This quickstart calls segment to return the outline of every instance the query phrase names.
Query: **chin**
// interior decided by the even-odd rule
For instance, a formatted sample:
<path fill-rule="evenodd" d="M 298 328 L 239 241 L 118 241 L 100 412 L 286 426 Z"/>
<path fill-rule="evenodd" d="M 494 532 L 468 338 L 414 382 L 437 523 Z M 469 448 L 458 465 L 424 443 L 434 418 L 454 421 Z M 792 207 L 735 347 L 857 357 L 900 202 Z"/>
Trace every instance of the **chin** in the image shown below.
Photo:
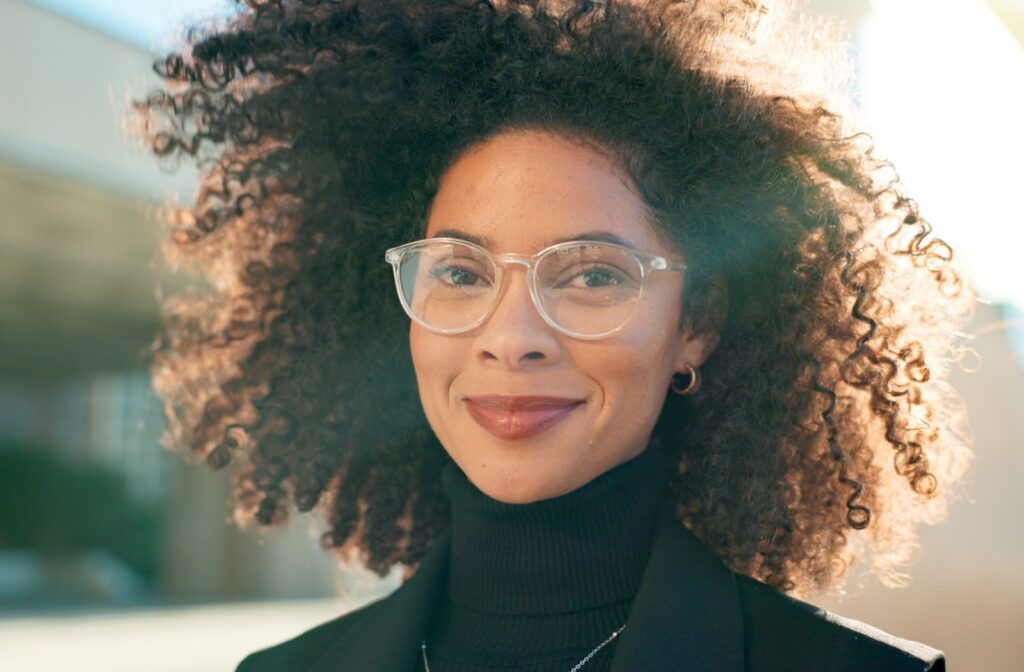
<path fill-rule="evenodd" d="M 559 496 L 579 487 L 594 475 L 584 478 L 584 471 L 592 459 L 577 448 L 588 440 L 570 431 L 548 432 L 531 439 L 516 441 L 500 440 L 471 425 L 456 433 L 449 435 L 453 446 L 464 446 L 465 450 L 449 451 L 469 480 L 482 492 L 499 501 L 515 504 L 523 504 Z"/>
<path fill-rule="evenodd" d="M 487 493 L 493 498 L 506 503 L 513 504 L 527 504 L 554 497 L 562 493 L 556 492 L 549 492 L 542 490 L 528 489 L 511 492 L 498 492 L 493 494 Z"/>
<path fill-rule="evenodd" d="M 560 496 L 578 487 L 570 483 L 568 478 L 557 479 L 553 483 L 550 479 L 540 480 L 528 477 L 504 479 L 498 479 L 491 481 L 482 478 L 482 485 L 476 485 L 480 490 L 497 500 L 513 504 L 524 504 Z"/>

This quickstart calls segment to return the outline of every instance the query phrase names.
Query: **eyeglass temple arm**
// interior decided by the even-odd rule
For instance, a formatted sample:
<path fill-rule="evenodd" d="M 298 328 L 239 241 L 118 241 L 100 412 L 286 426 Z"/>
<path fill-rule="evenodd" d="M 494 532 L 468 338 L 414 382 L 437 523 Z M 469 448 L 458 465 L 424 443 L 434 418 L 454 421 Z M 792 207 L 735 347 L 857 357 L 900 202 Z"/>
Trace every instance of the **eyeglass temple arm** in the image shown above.
<path fill-rule="evenodd" d="M 680 261 L 672 261 L 660 256 L 653 255 L 648 257 L 648 262 L 651 268 L 655 270 L 671 270 L 683 272 L 687 269 L 687 263 Z"/>

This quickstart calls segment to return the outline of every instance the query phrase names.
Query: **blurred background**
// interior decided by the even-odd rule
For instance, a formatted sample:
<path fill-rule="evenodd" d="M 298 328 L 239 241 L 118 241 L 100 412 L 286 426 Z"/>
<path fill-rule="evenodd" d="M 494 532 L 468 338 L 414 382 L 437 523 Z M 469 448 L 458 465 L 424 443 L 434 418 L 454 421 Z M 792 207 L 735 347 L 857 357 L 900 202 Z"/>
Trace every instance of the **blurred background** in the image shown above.
<path fill-rule="evenodd" d="M 233 12 L 229 0 L 0 0 L 0 671 L 231 670 L 247 652 L 275 643 L 398 587 L 397 571 L 382 581 L 360 567 L 339 568 L 316 546 L 317 522 L 301 516 L 282 530 L 256 536 L 239 533 L 231 524 L 227 478 L 159 447 L 163 413 L 149 386 L 146 351 L 157 324 L 157 284 L 172 292 L 185 281 L 159 271 L 154 211 L 169 200 L 187 204 L 195 197 L 195 168 L 162 166 L 121 134 L 120 119 L 129 101 L 158 85 L 150 61 L 175 43 L 184 24 Z M 1024 272 L 1018 258 L 1024 238 L 1024 0 L 816 0 L 803 3 L 807 13 L 841 16 L 856 62 L 858 112 L 876 141 L 876 155 L 892 159 L 923 214 L 964 259 L 983 299 L 968 330 L 978 356 L 952 375 L 967 402 L 977 458 L 964 493 L 940 526 L 925 528 L 909 587 L 887 590 L 855 567 L 848 595 L 819 603 L 829 609 L 945 650 L 951 670 L 1019 670 L 1024 652 L 1024 451 Z"/>

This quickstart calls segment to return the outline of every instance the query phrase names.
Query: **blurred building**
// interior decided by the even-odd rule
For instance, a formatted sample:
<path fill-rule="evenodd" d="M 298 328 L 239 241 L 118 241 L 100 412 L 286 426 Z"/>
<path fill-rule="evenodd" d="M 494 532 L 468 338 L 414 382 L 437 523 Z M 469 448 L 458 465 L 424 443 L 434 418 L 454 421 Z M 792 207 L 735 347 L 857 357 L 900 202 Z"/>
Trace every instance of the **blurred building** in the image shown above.
<path fill-rule="evenodd" d="M 181 289 L 187 280 L 157 272 L 159 229 L 154 210 L 171 198 L 185 204 L 195 195 L 196 169 L 183 163 L 176 173 L 163 172 L 155 159 L 125 137 L 120 123 L 130 98 L 144 95 L 159 83 L 151 68 L 151 53 L 24 0 L 1 0 L 0 5 L 0 449 L 27 446 L 51 452 L 54 459 L 84 468 L 107 467 L 123 477 L 128 503 L 157 511 L 160 532 L 151 591 L 137 592 L 131 582 L 100 583 L 89 595 L 116 603 L 142 598 L 203 599 L 328 596 L 334 593 L 338 576 L 329 559 L 318 549 L 301 522 L 261 540 L 236 532 L 228 523 L 228 488 L 224 474 L 213 474 L 204 466 L 192 467 L 157 444 L 164 418 L 149 385 L 147 348 L 157 326 L 157 285 L 168 293 Z M 0 559 L 0 610 L 5 596 L 31 597 L 31 586 L 14 587 L 13 567 L 24 567 L 25 555 L 7 552 L 8 566 Z M 0 534 L 0 557 L 6 551 Z"/>

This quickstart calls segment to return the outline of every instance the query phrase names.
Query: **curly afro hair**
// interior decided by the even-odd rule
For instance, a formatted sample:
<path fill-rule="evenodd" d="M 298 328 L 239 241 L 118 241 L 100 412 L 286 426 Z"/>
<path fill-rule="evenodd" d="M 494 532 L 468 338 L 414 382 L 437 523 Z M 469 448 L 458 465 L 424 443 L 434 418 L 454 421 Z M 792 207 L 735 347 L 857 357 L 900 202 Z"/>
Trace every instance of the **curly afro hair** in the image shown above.
<path fill-rule="evenodd" d="M 748 1 L 428 0 L 250 0 L 227 20 L 187 30 L 182 46 L 153 64 L 164 83 L 134 103 L 141 134 L 156 156 L 197 161 L 203 176 L 194 206 L 171 209 L 162 254 L 170 265 L 194 271 L 210 282 L 162 300 L 163 320 L 152 347 L 152 374 L 169 422 L 163 443 L 219 469 L 232 464 L 236 525 L 252 529 L 273 528 L 296 511 L 314 511 L 326 522 L 320 544 L 339 557 L 355 557 L 382 576 L 399 562 L 411 572 L 450 519 L 438 472 L 450 459 L 430 429 L 420 404 L 408 343 L 408 321 L 396 298 L 384 249 L 419 237 L 440 177 L 463 151 L 505 129 L 539 129 L 583 139 L 611 155 L 635 182 L 663 234 L 685 252 L 690 267 L 681 327 L 717 334 L 718 346 L 703 366 L 703 386 L 695 396 L 668 395 L 651 439 L 673 462 L 668 491 L 681 522 L 706 542 L 730 568 L 791 593 L 835 588 L 852 560 L 863 552 L 883 581 L 895 584 L 916 543 L 916 526 L 940 520 L 972 455 L 960 397 L 941 379 L 957 356 L 956 331 L 972 311 L 974 297 L 947 244 L 935 238 L 889 162 L 873 157 L 870 135 L 850 132 L 841 55 L 824 24 L 794 23 L 789 8 Z"/>

